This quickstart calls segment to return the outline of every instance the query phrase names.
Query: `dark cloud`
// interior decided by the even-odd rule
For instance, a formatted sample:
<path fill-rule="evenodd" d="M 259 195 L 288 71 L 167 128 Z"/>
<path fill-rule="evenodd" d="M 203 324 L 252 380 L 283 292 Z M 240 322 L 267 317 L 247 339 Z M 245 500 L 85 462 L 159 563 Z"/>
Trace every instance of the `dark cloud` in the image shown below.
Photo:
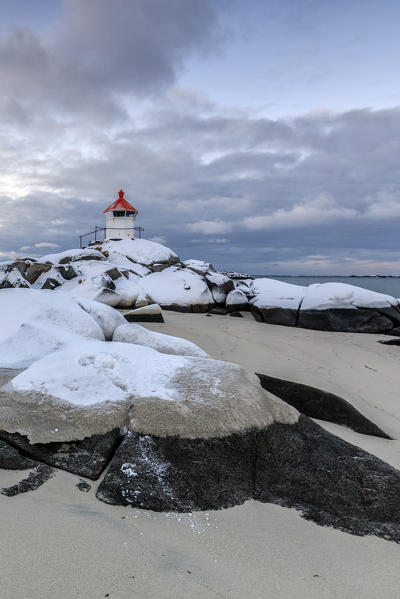
<path fill-rule="evenodd" d="M 256 118 L 246 111 L 218 106 L 198 91 L 179 88 L 176 81 L 188 55 L 216 47 L 220 30 L 214 3 L 200 0 L 143 1 L 69 0 L 64 3 L 64 16 L 50 35 L 41 35 L 17 28 L 0 41 L 0 84 L 2 88 L 0 131 L 0 159 L 2 166 L 0 229 L 0 257 L 24 252 L 37 255 L 56 245 L 63 249 L 78 244 L 78 236 L 104 223 L 102 212 L 122 186 L 139 212 L 139 222 L 148 238 L 163 239 L 184 258 L 194 257 L 212 260 L 218 266 L 262 273 L 400 271 L 397 248 L 400 219 L 400 189 L 398 171 L 400 143 L 400 110 L 354 110 L 342 113 L 316 112 L 289 119 Z"/>

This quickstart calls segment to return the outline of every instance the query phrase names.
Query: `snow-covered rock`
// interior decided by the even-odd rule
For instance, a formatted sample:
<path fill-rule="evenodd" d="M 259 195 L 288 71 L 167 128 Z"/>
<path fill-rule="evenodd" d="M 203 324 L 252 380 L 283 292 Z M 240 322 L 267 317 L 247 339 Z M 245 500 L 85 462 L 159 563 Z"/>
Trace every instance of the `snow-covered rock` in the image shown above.
<path fill-rule="evenodd" d="M 206 311 L 214 304 L 214 300 L 206 282 L 203 277 L 187 269 L 182 269 L 175 267 L 171 267 L 160 272 L 153 273 L 141 279 L 140 284 L 143 290 L 151 299 L 153 303 L 158 303 L 163 309 L 172 309 L 186 311 Z"/>
<path fill-rule="evenodd" d="M 213 298 L 216 303 L 224 303 L 226 300 L 227 294 L 234 289 L 234 285 L 233 281 L 224 275 L 219 273 L 209 273 L 204 276 L 211 290 Z"/>
<path fill-rule="evenodd" d="M 22 368 L 50 353 L 81 343 L 92 342 L 96 340 L 104 340 L 104 334 L 96 319 L 79 305 L 77 300 L 65 294 L 58 294 L 48 290 L 18 289 L 3 289 L 0 293 L 0 368 Z M 102 311 L 103 307 L 98 304 L 98 308 Z M 91 311 L 96 311 L 96 304 Z"/>
<path fill-rule="evenodd" d="M 205 352 L 193 343 L 185 339 L 156 332 L 150 331 L 140 325 L 132 323 L 126 324 L 126 323 L 117 327 L 114 332 L 112 340 L 118 342 L 131 343 L 152 348 L 162 353 L 177 355 L 182 355 L 205 358 L 210 356 Z"/>
<path fill-rule="evenodd" d="M 156 263 L 168 263 L 172 264 L 179 261 L 178 255 L 170 249 L 158 243 L 144 239 L 127 239 L 115 241 L 111 240 L 101 242 L 101 252 L 109 255 L 107 256 L 117 265 L 120 255 L 125 266 L 126 264 L 126 259 L 147 266 Z"/>
<path fill-rule="evenodd" d="M 215 273 L 216 271 L 215 267 L 211 264 L 207 262 L 199 260 L 193 259 L 183 261 L 183 263 L 188 269 L 192 270 L 198 274 L 203 275 L 207 273 Z"/>
<path fill-rule="evenodd" d="M 304 289 L 304 296 L 301 307 L 302 310 L 322 310 L 336 308 L 387 308 L 391 306 L 395 306 L 399 303 L 391 296 L 343 283 L 331 282 L 333 283 L 314 284 Z"/>
<path fill-rule="evenodd" d="M 122 310 L 125 319 L 129 322 L 159 322 L 163 323 L 164 321 L 161 308 L 158 304 L 152 304 L 145 305 L 131 310 Z"/>
<path fill-rule="evenodd" d="M 90 314 L 100 327 L 104 335 L 106 341 L 110 341 L 112 338 L 115 330 L 126 322 L 124 317 L 121 313 L 109 306 L 98 302 L 94 302 L 83 298 L 77 298 L 77 302 L 80 307 L 89 314 Z"/>
<path fill-rule="evenodd" d="M 237 311 L 248 310 L 249 308 L 249 304 L 247 296 L 237 288 L 229 292 L 226 299 L 226 306 L 229 312 L 233 312 Z"/>
<path fill-rule="evenodd" d="M 13 399 L 13 414 L 2 413 L 0 399 L 0 428 L 26 435 L 32 443 L 80 439 L 111 430 L 129 421 L 130 430 L 146 432 L 151 430 L 155 434 L 181 434 L 187 437 L 206 437 L 250 429 L 256 426 L 267 426 L 276 421 L 295 423 L 298 418 L 298 412 L 262 389 L 257 378 L 236 365 L 207 358 L 169 355 L 141 345 L 113 342 L 109 344 L 94 341 L 90 346 L 82 347 L 77 345 L 67 350 L 54 353 L 36 362 L 5 386 Z"/>
<path fill-rule="evenodd" d="M 64 264 L 70 262 L 74 262 L 84 260 L 105 260 L 105 256 L 99 251 L 95 249 L 89 248 L 79 249 L 75 249 L 67 250 L 63 252 L 55 253 L 42 256 L 39 260 L 41 263 Z"/>

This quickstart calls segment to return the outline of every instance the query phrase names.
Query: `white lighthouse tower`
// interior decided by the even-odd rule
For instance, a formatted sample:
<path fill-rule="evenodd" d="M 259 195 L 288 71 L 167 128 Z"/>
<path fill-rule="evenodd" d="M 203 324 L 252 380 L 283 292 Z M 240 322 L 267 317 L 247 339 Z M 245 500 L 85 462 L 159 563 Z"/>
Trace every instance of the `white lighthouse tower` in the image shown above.
<path fill-rule="evenodd" d="M 106 215 L 106 239 L 113 239 L 117 240 L 129 238 L 134 239 L 134 223 L 138 212 L 124 197 L 124 191 L 120 189 L 118 199 L 113 202 L 104 212 Z"/>

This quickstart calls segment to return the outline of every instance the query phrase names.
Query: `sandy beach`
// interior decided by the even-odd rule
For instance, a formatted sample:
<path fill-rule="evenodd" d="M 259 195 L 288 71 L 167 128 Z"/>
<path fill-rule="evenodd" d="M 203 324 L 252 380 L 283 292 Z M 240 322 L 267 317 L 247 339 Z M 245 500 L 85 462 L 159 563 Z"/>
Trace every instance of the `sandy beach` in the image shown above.
<path fill-rule="evenodd" d="M 89 493 L 80 492 L 75 485 L 82 479 L 58 470 L 54 477 L 36 491 L 10 498 L 0 495 L 1 528 L 3 541 L 0 556 L 0 597 L 6 599 L 13 597 L 36 599 L 131 598 L 243 597 L 280 599 L 291 598 L 391 598 L 397 595 L 400 581 L 398 545 L 373 537 L 359 537 L 304 521 L 296 510 L 251 501 L 230 509 L 181 515 L 109 506 L 96 500 L 95 491 L 100 481 L 92 482 Z M 322 332 L 259 324 L 248 314 L 241 318 L 165 312 L 165 323 L 145 325 L 149 329 L 188 338 L 216 358 L 236 362 L 250 370 L 319 387 L 345 398 L 392 437 L 392 441 L 361 435 L 341 426 L 318 422 L 326 429 L 400 468 L 400 421 L 398 347 L 379 344 L 383 336 Z M 20 473 L 1 470 L 0 486 L 7 486 L 20 479 Z"/>

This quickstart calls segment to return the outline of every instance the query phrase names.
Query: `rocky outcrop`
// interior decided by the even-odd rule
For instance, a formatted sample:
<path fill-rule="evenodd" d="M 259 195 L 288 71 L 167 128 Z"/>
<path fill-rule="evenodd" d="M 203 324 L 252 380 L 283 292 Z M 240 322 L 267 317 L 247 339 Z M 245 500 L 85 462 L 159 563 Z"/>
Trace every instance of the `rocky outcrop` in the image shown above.
<path fill-rule="evenodd" d="M 275 423 L 264 429 L 254 429 L 220 437 L 188 439 L 176 436 L 163 437 L 135 432 L 129 432 L 117 451 L 106 475 L 96 492 L 99 500 L 115 505 L 129 505 L 157 511 L 184 511 L 218 509 L 239 504 L 250 498 L 298 509 L 305 518 L 359 535 L 373 534 L 400 543 L 400 473 L 380 460 L 330 434 L 304 416 L 300 416 L 299 422 L 293 424 Z"/>
<path fill-rule="evenodd" d="M 386 316 L 372 310 L 354 309 L 346 309 L 338 308 L 336 309 L 310 310 L 300 310 L 297 322 L 297 327 L 319 330 L 359 333 L 380 333 L 390 331 L 393 327 L 393 322 Z"/>
<path fill-rule="evenodd" d="M 122 438 L 118 428 L 102 435 L 94 435 L 79 441 L 57 443 L 43 443 L 31 444 L 27 438 L 17 433 L 9 433 L 5 431 L 0 431 L 0 443 L 6 441 L 9 446 L 19 453 L 33 460 L 94 480 L 98 478 L 109 462 Z M 2 446 L 0 445 L 0 453 Z"/>
<path fill-rule="evenodd" d="M 262 374 L 257 374 L 263 388 L 277 396 L 294 407 L 308 417 L 323 420 L 348 427 L 357 432 L 362 434 L 375 436 L 380 438 L 391 439 L 388 435 L 372 422 L 364 416 L 348 402 L 342 398 L 336 395 L 314 387 Z"/>
<path fill-rule="evenodd" d="M 121 311 L 125 319 L 129 322 L 158 322 L 163 323 L 164 321 L 161 308 L 158 304 L 151 304 L 130 310 L 125 310 Z"/>

